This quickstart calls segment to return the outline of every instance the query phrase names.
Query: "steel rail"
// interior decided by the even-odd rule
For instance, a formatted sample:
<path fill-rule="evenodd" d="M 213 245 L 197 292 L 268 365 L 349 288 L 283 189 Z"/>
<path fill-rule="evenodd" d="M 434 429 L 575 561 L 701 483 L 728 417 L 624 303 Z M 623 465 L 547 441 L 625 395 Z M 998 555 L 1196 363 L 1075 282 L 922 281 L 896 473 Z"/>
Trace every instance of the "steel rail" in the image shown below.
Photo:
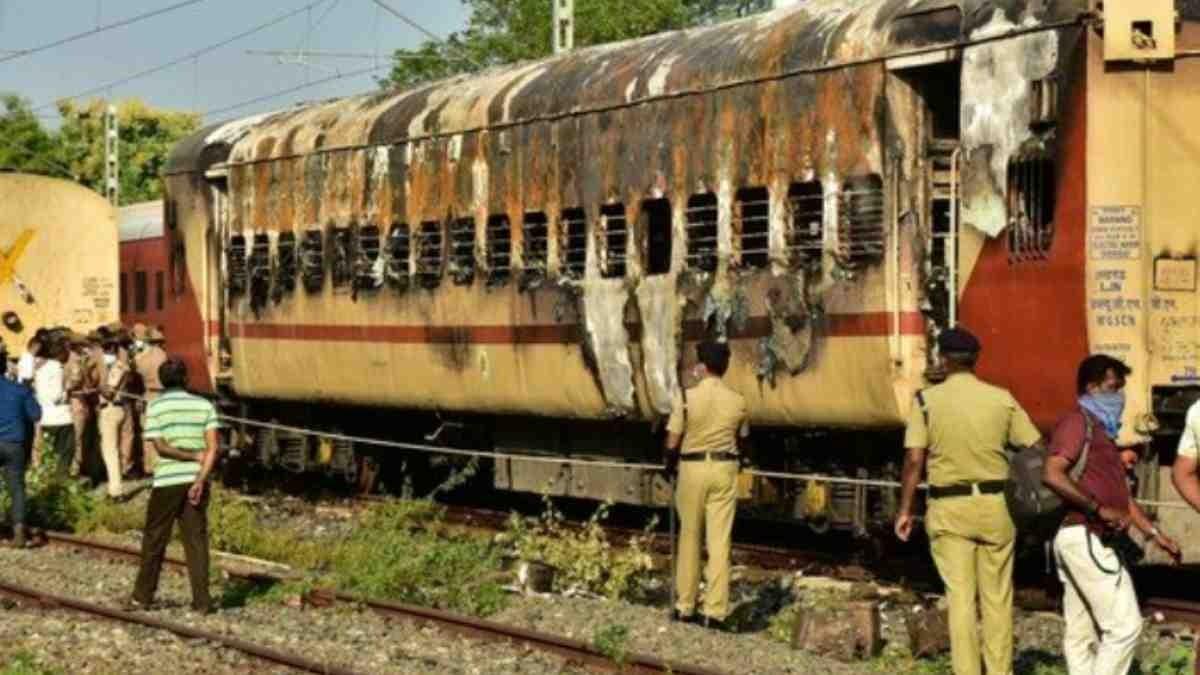
<path fill-rule="evenodd" d="M 351 594 L 328 590 L 317 590 L 312 593 L 313 601 L 335 601 L 359 605 L 388 618 L 431 624 L 439 629 L 466 637 L 491 641 L 505 641 L 530 647 L 540 651 L 557 655 L 592 668 L 606 671 L 644 675 L 671 673 L 682 675 L 720 675 L 720 671 L 668 661 L 639 653 L 626 654 L 622 663 L 618 663 L 584 642 L 536 631 L 434 609 L 399 603 L 374 600 Z M 66 546 L 75 546 L 128 559 L 140 559 L 140 551 L 136 548 L 94 541 L 68 534 L 46 532 L 48 543 Z M 223 571 L 231 577 L 255 583 L 278 583 L 287 579 L 272 573 L 238 571 L 223 567 Z M 185 567 L 185 561 L 175 556 L 167 556 L 165 562 L 174 567 Z"/>
<path fill-rule="evenodd" d="M 40 607 L 47 608 L 61 607 L 96 616 L 131 624 L 135 624 L 172 633 L 186 638 L 204 640 L 274 663 L 311 672 L 332 675 L 356 675 L 357 671 L 318 662 L 239 639 L 140 614 L 119 610 L 26 587 L 0 580 L 0 594 L 19 602 L 31 602 Z"/>

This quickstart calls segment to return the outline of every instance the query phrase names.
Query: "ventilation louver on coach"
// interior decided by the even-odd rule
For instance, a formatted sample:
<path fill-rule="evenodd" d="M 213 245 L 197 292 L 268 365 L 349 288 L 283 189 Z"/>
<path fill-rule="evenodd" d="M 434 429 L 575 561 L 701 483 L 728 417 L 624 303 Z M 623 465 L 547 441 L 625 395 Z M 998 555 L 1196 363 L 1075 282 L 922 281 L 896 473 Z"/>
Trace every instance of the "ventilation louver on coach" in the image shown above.
<path fill-rule="evenodd" d="M 324 253 L 324 242 L 323 233 L 319 230 L 305 231 L 301 246 L 300 263 L 303 286 L 308 293 L 316 293 L 322 290 L 325 276 Z"/>

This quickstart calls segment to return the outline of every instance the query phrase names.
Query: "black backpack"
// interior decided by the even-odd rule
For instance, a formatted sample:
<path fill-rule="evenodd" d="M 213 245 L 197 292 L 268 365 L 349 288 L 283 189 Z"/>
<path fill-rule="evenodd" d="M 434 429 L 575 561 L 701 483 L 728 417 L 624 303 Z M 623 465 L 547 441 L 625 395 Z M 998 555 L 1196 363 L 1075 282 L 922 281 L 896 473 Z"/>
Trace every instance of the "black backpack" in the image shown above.
<path fill-rule="evenodd" d="M 1005 493 L 1009 512 L 1018 530 L 1044 534 L 1049 537 L 1059 526 L 1065 514 L 1065 505 L 1060 496 L 1042 482 L 1042 476 L 1048 450 L 1039 445 L 1019 450 L 1011 456 L 1008 482 Z M 1094 429 L 1093 419 L 1086 412 L 1080 411 L 1084 419 L 1084 440 L 1078 459 L 1068 472 L 1072 480 L 1078 482 L 1086 466 Z"/>

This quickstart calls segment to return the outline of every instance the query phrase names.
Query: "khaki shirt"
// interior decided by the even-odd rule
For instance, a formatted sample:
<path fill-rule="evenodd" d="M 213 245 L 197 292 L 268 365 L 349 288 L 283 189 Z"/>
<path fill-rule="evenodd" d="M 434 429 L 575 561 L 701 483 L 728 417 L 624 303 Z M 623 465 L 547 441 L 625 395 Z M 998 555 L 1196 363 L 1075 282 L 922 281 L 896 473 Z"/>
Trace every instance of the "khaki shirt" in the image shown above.
<path fill-rule="evenodd" d="M 162 386 L 158 372 L 160 367 L 168 358 L 166 352 L 161 348 L 155 345 L 150 345 L 135 357 L 135 368 L 141 379 L 144 389 L 148 392 L 161 392 Z"/>
<path fill-rule="evenodd" d="M 685 427 L 682 396 L 676 395 L 667 427 L 669 433 L 683 434 L 682 453 L 699 452 L 737 452 L 737 439 L 749 436 L 748 409 L 743 396 L 729 387 L 720 378 L 708 377 L 687 391 L 687 410 Z"/>
<path fill-rule="evenodd" d="M 1009 468 L 1006 446 L 1028 447 L 1038 442 L 1042 436 L 1021 406 L 1007 390 L 983 382 L 971 373 L 956 373 L 940 384 L 924 390 L 924 412 L 918 400 L 914 401 L 905 436 L 905 448 L 929 449 L 927 466 L 929 483 L 936 486 L 1007 479 Z"/>

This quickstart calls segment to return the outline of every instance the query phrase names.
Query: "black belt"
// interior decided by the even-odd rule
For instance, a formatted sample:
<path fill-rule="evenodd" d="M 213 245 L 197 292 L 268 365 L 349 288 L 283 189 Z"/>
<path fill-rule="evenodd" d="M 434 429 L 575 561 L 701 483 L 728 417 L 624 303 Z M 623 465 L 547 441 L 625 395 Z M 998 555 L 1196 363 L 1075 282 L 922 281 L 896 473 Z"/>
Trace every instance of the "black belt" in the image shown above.
<path fill-rule="evenodd" d="M 1004 492 L 1007 484 L 1006 480 L 994 480 L 975 483 L 962 483 L 945 486 L 929 486 L 929 496 L 935 499 L 951 497 L 969 496 L 976 493 L 973 487 L 977 488 L 979 494 L 998 494 Z"/>
<path fill-rule="evenodd" d="M 739 457 L 738 453 L 726 452 L 691 452 L 681 454 L 679 458 L 681 462 L 692 462 L 709 460 L 712 461 L 738 461 Z"/>

